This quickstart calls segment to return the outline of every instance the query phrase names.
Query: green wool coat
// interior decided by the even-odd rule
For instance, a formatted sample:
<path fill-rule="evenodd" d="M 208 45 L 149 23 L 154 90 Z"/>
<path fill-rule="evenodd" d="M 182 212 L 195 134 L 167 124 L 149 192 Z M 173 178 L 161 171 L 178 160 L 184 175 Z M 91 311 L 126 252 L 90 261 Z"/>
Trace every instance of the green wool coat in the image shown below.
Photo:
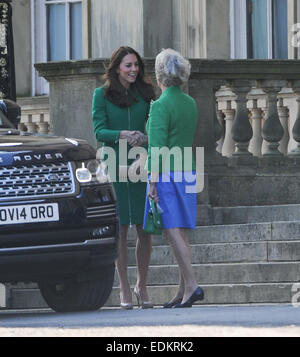
<path fill-rule="evenodd" d="M 148 154 L 146 166 L 149 173 L 159 173 L 177 171 L 188 171 L 195 170 L 195 163 L 193 155 L 184 155 L 185 149 L 187 153 L 192 152 L 193 141 L 198 117 L 198 112 L 197 105 L 194 99 L 182 91 L 180 87 L 176 86 L 172 86 L 165 89 L 162 93 L 159 99 L 152 103 L 146 127 L 148 138 Z M 157 151 L 153 151 L 153 148 L 160 149 L 164 147 L 169 150 L 170 155 L 162 155 Z"/>
<path fill-rule="evenodd" d="M 116 154 L 116 161 L 117 169 L 119 166 L 119 136 L 121 130 L 137 130 L 144 133 L 146 123 L 149 111 L 150 103 L 147 103 L 137 92 L 136 95 L 138 101 L 127 108 L 122 108 L 115 105 L 104 97 L 104 87 L 95 88 L 92 105 L 92 117 L 95 137 L 98 141 L 103 143 L 103 156 L 105 156 L 105 147 L 110 147 L 114 149 Z M 117 198 L 120 221 L 120 224 L 128 225 L 137 224 L 142 224 L 143 220 L 146 192 L 146 182 L 140 182 L 134 183 L 129 181 L 127 182 L 118 182 L 118 170 L 116 170 L 117 176 L 117 182 L 113 182 Z M 122 165 L 129 165 L 135 160 L 127 158 L 127 162 L 122 161 Z M 127 144 L 127 154 L 131 148 Z"/>

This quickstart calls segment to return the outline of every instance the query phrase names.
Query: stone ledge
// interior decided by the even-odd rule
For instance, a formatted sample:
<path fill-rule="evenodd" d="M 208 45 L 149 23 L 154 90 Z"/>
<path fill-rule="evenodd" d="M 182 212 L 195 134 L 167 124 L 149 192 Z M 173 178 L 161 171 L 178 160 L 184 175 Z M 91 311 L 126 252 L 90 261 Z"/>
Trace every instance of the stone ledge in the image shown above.
<path fill-rule="evenodd" d="M 226 80 L 233 79 L 246 79 L 261 80 L 265 79 L 278 80 L 295 80 L 300 79 L 300 64 L 298 60 L 254 60 L 248 59 L 244 60 L 190 59 L 192 67 L 192 73 L 191 78 L 204 79 L 222 79 Z M 35 68 L 39 71 L 39 75 L 48 79 L 57 76 L 88 74 L 104 74 L 104 66 L 110 59 L 104 58 L 97 59 L 91 58 L 92 59 L 41 63 L 35 64 Z M 155 58 L 144 58 L 146 69 L 148 73 L 154 73 L 154 68 Z"/>
<path fill-rule="evenodd" d="M 265 283 L 277 283 L 298 282 L 300 274 L 300 262 L 269 262 L 225 263 L 193 264 L 195 274 L 199 283 L 204 284 L 242 284 Z M 166 266 L 160 265 L 155 266 L 151 265 L 149 269 L 148 285 L 165 285 L 167 284 L 174 285 L 178 284 L 178 269 L 177 265 L 170 265 Z M 129 280 L 131 285 L 134 286 L 136 279 L 136 267 L 129 267 L 128 272 Z M 114 286 L 118 286 L 118 278 L 116 274 Z"/>

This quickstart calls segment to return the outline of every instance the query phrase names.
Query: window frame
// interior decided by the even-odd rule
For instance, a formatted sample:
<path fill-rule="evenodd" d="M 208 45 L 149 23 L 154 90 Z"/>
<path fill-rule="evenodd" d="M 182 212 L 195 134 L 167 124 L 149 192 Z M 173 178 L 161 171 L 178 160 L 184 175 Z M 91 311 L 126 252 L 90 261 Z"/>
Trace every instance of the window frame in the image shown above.
<path fill-rule="evenodd" d="M 242 1 L 230 0 L 230 43 L 231 43 L 230 47 L 231 59 L 247 59 L 247 24 L 247 7 L 246 0 Z"/>
<path fill-rule="evenodd" d="M 242 1 L 230 0 L 230 19 L 231 59 L 248 59 L 248 51 L 247 22 L 247 7 L 248 5 L 246 0 Z M 273 23 L 272 4 L 272 0 L 267 0 L 267 21 L 268 55 L 268 59 L 273 59 Z"/>
<path fill-rule="evenodd" d="M 32 73 L 32 79 L 31 94 L 32 96 L 41 95 L 49 95 L 49 83 L 43 78 L 39 77 L 37 72 L 34 67 L 34 63 L 44 62 L 48 62 L 48 50 L 47 27 L 47 6 L 51 5 L 64 4 L 66 7 L 65 15 L 66 23 L 66 61 L 71 60 L 71 54 L 70 11 L 70 4 L 80 3 L 82 4 L 82 24 L 84 23 L 83 19 L 84 13 L 87 13 L 83 7 L 87 5 L 88 0 L 31 0 L 31 39 L 32 47 L 31 51 Z M 82 57 L 84 57 L 84 53 L 82 53 Z M 83 31 L 82 33 L 82 39 L 83 37 Z"/>

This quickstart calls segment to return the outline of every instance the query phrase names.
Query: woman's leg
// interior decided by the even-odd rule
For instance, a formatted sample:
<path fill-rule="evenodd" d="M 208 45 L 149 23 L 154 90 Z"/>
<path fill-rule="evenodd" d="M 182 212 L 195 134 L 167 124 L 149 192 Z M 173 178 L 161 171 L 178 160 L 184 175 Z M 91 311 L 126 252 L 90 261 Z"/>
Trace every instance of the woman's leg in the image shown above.
<path fill-rule="evenodd" d="M 132 303 L 132 295 L 128 278 L 128 254 L 127 241 L 128 229 L 128 225 L 120 225 L 120 240 L 119 255 L 115 263 L 119 279 L 120 285 L 120 297 L 121 303 Z"/>
<path fill-rule="evenodd" d="M 183 297 L 185 288 L 184 279 L 180 269 L 179 267 L 179 284 L 178 289 L 176 295 L 168 302 L 171 303 L 181 301 Z M 184 235 L 183 233 L 184 242 L 186 245 L 189 252 L 190 252 L 189 243 L 188 237 L 184 229 L 183 231 Z"/>
<path fill-rule="evenodd" d="M 147 291 L 147 279 L 149 266 L 150 262 L 152 247 L 152 237 L 144 231 L 142 225 L 136 225 L 136 228 L 138 236 L 136 246 L 136 250 L 137 272 L 137 281 L 136 286 L 140 295 L 141 301 L 149 301 L 149 297 Z"/>
<path fill-rule="evenodd" d="M 184 229 L 176 228 L 170 229 L 165 230 L 167 238 L 172 248 L 174 254 L 179 266 L 180 271 L 184 285 L 184 291 L 182 300 L 183 304 L 194 292 L 198 285 L 194 275 L 193 269 L 191 263 L 191 258 L 189 242 Z"/>

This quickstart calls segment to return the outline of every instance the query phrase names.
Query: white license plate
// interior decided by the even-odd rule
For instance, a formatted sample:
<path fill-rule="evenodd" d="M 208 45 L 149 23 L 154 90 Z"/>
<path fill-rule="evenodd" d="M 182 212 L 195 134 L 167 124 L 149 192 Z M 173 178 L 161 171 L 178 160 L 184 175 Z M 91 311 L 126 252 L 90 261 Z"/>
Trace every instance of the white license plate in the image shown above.
<path fill-rule="evenodd" d="M 59 211 L 57 203 L 53 203 L 49 204 L 42 204 L 26 205 L 10 206 L 0 207 L 0 225 L 9 224 L 36 223 L 40 222 L 59 221 Z"/>

